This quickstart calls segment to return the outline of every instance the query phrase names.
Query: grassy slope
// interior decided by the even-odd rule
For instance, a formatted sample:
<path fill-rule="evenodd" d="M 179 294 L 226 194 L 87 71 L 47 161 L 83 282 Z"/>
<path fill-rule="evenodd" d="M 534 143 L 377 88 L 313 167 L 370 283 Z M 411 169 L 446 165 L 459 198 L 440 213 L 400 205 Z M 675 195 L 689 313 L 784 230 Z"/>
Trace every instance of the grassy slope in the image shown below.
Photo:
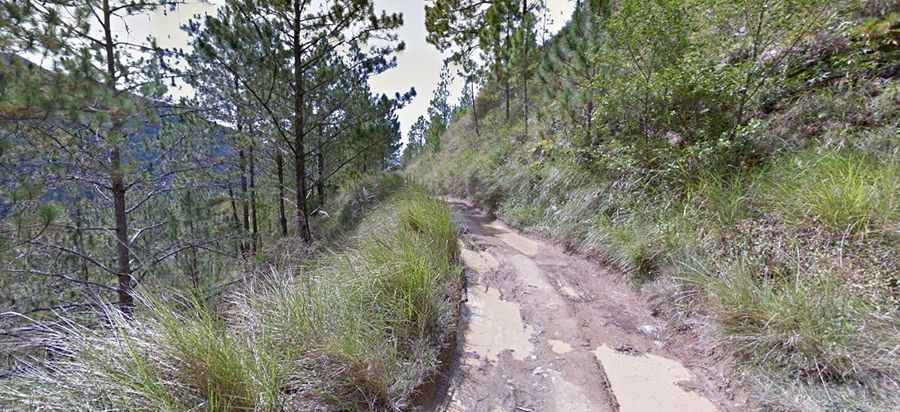
<path fill-rule="evenodd" d="M 337 252 L 325 252 L 299 266 L 290 265 L 265 271 L 229 293 L 224 301 L 213 308 L 181 295 L 143 296 L 135 323 L 126 321 L 112 309 L 108 314 L 113 331 L 66 323 L 48 328 L 44 337 L 56 354 L 50 359 L 24 369 L 11 380 L 0 381 L 0 409 L 83 410 L 109 409 L 157 411 L 208 410 L 391 410 L 403 407 L 437 368 L 439 352 L 455 326 L 452 317 L 462 281 L 457 262 L 456 231 L 445 203 L 430 198 L 419 189 L 406 186 L 397 175 L 363 180 L 340 195 L 343 210 L 354 217 L 335 224 L 351 237 L 341 242 Z"/>
<path fill-rule="evenodd" d="M 644 185 L 640 171 L 624 165 L 625 173 L 599 172 L 576 162 L 567 152 L 546 149 L 554 142 L 567 142 L 566 132 L 550 112 L 530 126 L 530 137 L 523 138 L 521 118 L 507 125 L 501 107 L 488 111 L 480 121 L 480 136 L 475 134 L 471 115 L 464 116 L 445 133 L 440 153 L 425 153 L 409 167 L 409 175 L 438 192 L 473 198 L 517 226 L 551 237 L 578 252 L 596 255 L 633 276 L 636 285 L 652 293 L 675 329 L 695 327 L 691 314 L 709 314 L 715 324 L 700 328 L 718 337 L 720 351 L 736 361 L 735 377 L 747 383 L 759 408 L 781 410 L 900 410 L 900 289 L 898 275 L 900 240 L 900 84 L 896 79 L 865 75 L 825 83 L 784 98 L 768 114 L 758 113 L 748 128 L 760 159 L 736 170 L 702 166 L 682 186 Z M 547 108 L 547 102 L 535 101 L 534 108 Z M 778 149 L 765 147 L 779 141 Z"/>

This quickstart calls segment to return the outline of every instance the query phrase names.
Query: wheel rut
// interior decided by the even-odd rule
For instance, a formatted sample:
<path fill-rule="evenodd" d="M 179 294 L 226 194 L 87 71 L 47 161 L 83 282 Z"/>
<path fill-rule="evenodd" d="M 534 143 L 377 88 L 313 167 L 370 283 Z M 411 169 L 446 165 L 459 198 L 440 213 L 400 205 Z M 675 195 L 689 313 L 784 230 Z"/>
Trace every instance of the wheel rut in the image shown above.
<path fill-rule="evenodd" d="M 664 326 L 662 320 L 656 319 L 625 278 L 585 259 L 568 255 L 553 245 L 520 234 L 499 221 L 490 218 L 467 202 L 450 198 L 450 203 L 466 232 L 461 240 L 461 257 L 466 267 L 468 286 L 461 312 L 458 352 L 440 395 L 427 409 L 440 411 L 531 412 L 541 411 L 584 412 L 602 411 L 647 412 L 688 411 L 695 412 L 728 411 L 708 379 L 698 379 L 698 374 L 664 351 L 658 333 Z"/>

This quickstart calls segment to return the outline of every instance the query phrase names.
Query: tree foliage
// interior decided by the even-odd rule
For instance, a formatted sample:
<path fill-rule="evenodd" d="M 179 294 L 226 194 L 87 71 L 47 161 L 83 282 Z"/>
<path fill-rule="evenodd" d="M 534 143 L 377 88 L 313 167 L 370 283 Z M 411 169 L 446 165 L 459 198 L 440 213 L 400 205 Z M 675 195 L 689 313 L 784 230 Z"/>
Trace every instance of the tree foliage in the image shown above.
<path fill-rule="evenodd" d="M 393 54 L 404 48 L 393 31 L 402 24 L 402 15 L 377 13 L 372 1 L 227 1 L 214 15 L 192 20 L 183 26 L 192 41 L 190 51 L 163 50 L 152 39 L 137 43 L 124 37 L 119 24 L 163 7 L 170 10 L 179 5 L 177 1 L 22 0 L 0 6 L 0 120 L 0 195 L 0 273 L 14 283 L 0 294 L 4 308 L 23 311 L 99 304 L 114 297 L 126 313 L 131 311 L 134 288 L 178 287 L 201 292 L 229 279 L 234 262 L 250 262 L 264 255 L 265 243 L 293 234 L 311 242 L 313 211 L 327 212 L 329 194 L 342 182 L 391 167 L 398 162 L 399 128 L 396 112 L 414 96 L 413 90 L 390 97 L 372 93 L 367 79 L 394 66 Z M 193 95 L 178 102 L 168 96 L 168 85 L 177 81 L 189 85 Z"/>

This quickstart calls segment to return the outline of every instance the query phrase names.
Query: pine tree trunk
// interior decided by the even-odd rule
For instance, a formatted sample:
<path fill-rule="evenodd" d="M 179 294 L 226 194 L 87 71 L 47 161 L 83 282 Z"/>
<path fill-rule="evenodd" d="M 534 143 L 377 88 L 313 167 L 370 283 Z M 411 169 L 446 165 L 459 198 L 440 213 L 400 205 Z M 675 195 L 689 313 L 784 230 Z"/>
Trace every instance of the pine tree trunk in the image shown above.
<path fill-rule="evenodd" d="M 252 245 L 251 249 L 254 255 L 256 254 L 259 243 L 258 226 L 257 200 L 256 195 L 255 168 L 254 148 L 252 142 L 249 148 L 249 176 L 250 198 L 252 221 Z"/>
<path fill-rule="evenodd" d="M 509 66 L 511 63 L 509 47 L 510 47 L 512 16 L 511 12 L 507 11 L 506 41 L 506 47 L 504 52 L 506 61 L 503 70 L 505 73 L 505 119 L 507 123 L 510 121 L 510 117 L 511 111 L 510 107 L 511 93 L 511 70 Z"/>
<path fill-rule="evenodd" d="M 237 201 L 236 201 L 233 188 L 229 185 L 228 189 L 228 193 L 230 201 L 232 213 L 233 224 L 235 229 L 240 232 L 241 228 L 240 219 L 239 221 L 238 212 Z M 244 246 L 240 243 L 237 245 L 238 249 L 237 251 L 239 255 L 242 253 L 242 246 Z"/>
<path fill-rule="evenodd" d="M 480 136 L 478 120 L 477 103 L 476 105 L 477 100 L 475 95 L 474 86 L 470 81 L 469 87 L 470 85 L 470 93 L 472 101 L 472 109 L 474 125 L 476 136 Z"/>
<path fill-rule="evenodd" d="M 126 206 L 126 188 L 123 168 L 121 162 L 120 144 L 115 143 L 110 152 L 110 160 L 111 166 L 110 175 L 111 191 L 113 196 L 117 257 L 117 270 L 118 286 L 117 291 L 120 309 L 126 317 L 132 317 L 134 306 L 132 291 L 132 280 L 130 264 L 130 247 L 128 237 L 128 228 Z M 114 94 L 116 90 L 116 66 L 114 44 L 112 35 L 111 18 L 112 12 L 108 0 L 103 0 L 102 5 L 105 56 L 106 64 L 106 85 Z M 113 129 L 109 133 L 116 133 L 116 127 L 117 120 L 113 120 Z"/>
<path fill-rule="evenodd" d="M 324 207 L 326 202 L 325 183 L 325 170 L 324 155 L 321 146 L 321 141 L 317 148 L 316 156 L 318 171 L 317 180 L 316 184 L 320 208 Z"/>
<path fill-rule="evenodd" d="M 288 225 L 286 216 L 285 199 L 284 168 L 284 159 L 282 154 L 280 148 L 276 148 L 276 153 L 275 157 L 277 173 L 279 193 L 278 195 L 279 215 L 279 221 L 281 233 L 281 236 L 286 237 L 288 234 Z"/>
<path fill-rule="evenodd" d="M 506 77 L 505 82 L 505 119 L 507 123 L 510 121 L 511 111 L 510 103 L 511 97 L 511 87 L 510 74 L 507 69 Z"/>
<path fill-rule="evenodd" d="M 239 152 L 240 183 L 241 195 L 240 201 L 242 213 L 242 238 L 241 245 L 242 255 L 245 255 L 248 251 L 248 247 L 245 236 L 250 232 L 250 213 L 248 201 L 247 166 L 245 151 L 242 148 Z M 241 125 L 238 123 L 238 130 L 241 131 Z"/>
<path fill-rule="evenodd" d="M 199 255 L 196 247 L 191 247 L 191 277 L 192 285 L 195 290 L 199 290 L 200 284 L 199 261 Z"/>
<path fill-rule="evenodd" d="M 526 139 L 528 136 L 528 75 L 527 71 L 528 65 L 529 40 L 530 28 L 528 27 L 527 4 L 527 0 L 522 0 L 522 8 L 524 28 L 523 63 L 522 73 L 523 79 L 523 97 L 524 119 L 524 132 Z"/>
<path fill-rule="evenodd" d="M 234 227 L 240 230 L 240 224 L 238 216 L 236 201 L 233 190 L 229 185 L 228 192 L 232 211 Z"/>
<path fill-rule="evenodd" d="M 293 5 L 294 12 L 293 23 L 294 83 L 295 87 L 294 106 L 294 144 L 296 192 L 297 224 L 298 233 L 305 242 L 311 242 L 311 235 L 307 217 L 306 192 L 304 138 L 305 126 L 305 91 L 301 42 L 301 0 L 294 0 Z"/>
<path fill-rule="evenodd" d="M 116 144 L 110 153 L 112 168 L 110 177 L 114 203 L 115 226 L 117 249 L 117 258 L 118 296 L 120 309 L 128 317 L 132 316 L 134 305 L 132 291 L 132 281 L 130 263 L 130 247 L 128 237 L 128 229 L 126 207 L 126 190 L 121 163 L 120 149 Z"/>

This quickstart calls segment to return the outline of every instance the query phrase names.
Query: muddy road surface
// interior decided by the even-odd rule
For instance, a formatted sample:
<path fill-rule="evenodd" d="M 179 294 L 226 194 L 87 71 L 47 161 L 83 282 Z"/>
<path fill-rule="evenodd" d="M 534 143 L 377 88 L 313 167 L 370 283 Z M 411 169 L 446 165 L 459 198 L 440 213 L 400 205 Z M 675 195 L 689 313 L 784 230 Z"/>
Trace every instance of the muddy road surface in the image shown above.
<path fill-rule="evenodd" d="M 716 387 L 721 384 L 705 374 L 702 362 L 678 358 L 665 342 L 663 321 L 652 316 L 648 305 L 633 289 L 626 278 L 585 259 L 568 255 L 554 245 L 524 236 L 499 221 L 491 219 L 467 202 L 449 200 L 466 232 L 462 239 L 461 256 L 467 269 L 468 281 L 466 299 L 461 310 L 460 332 L 456 358 L 434 404 L 427 408 L 438 411 L 533 412 L 540 411 L 585 412 L 593 411 L 660 412 L 677 411 L 704 412 L 736 410 Z"/>

